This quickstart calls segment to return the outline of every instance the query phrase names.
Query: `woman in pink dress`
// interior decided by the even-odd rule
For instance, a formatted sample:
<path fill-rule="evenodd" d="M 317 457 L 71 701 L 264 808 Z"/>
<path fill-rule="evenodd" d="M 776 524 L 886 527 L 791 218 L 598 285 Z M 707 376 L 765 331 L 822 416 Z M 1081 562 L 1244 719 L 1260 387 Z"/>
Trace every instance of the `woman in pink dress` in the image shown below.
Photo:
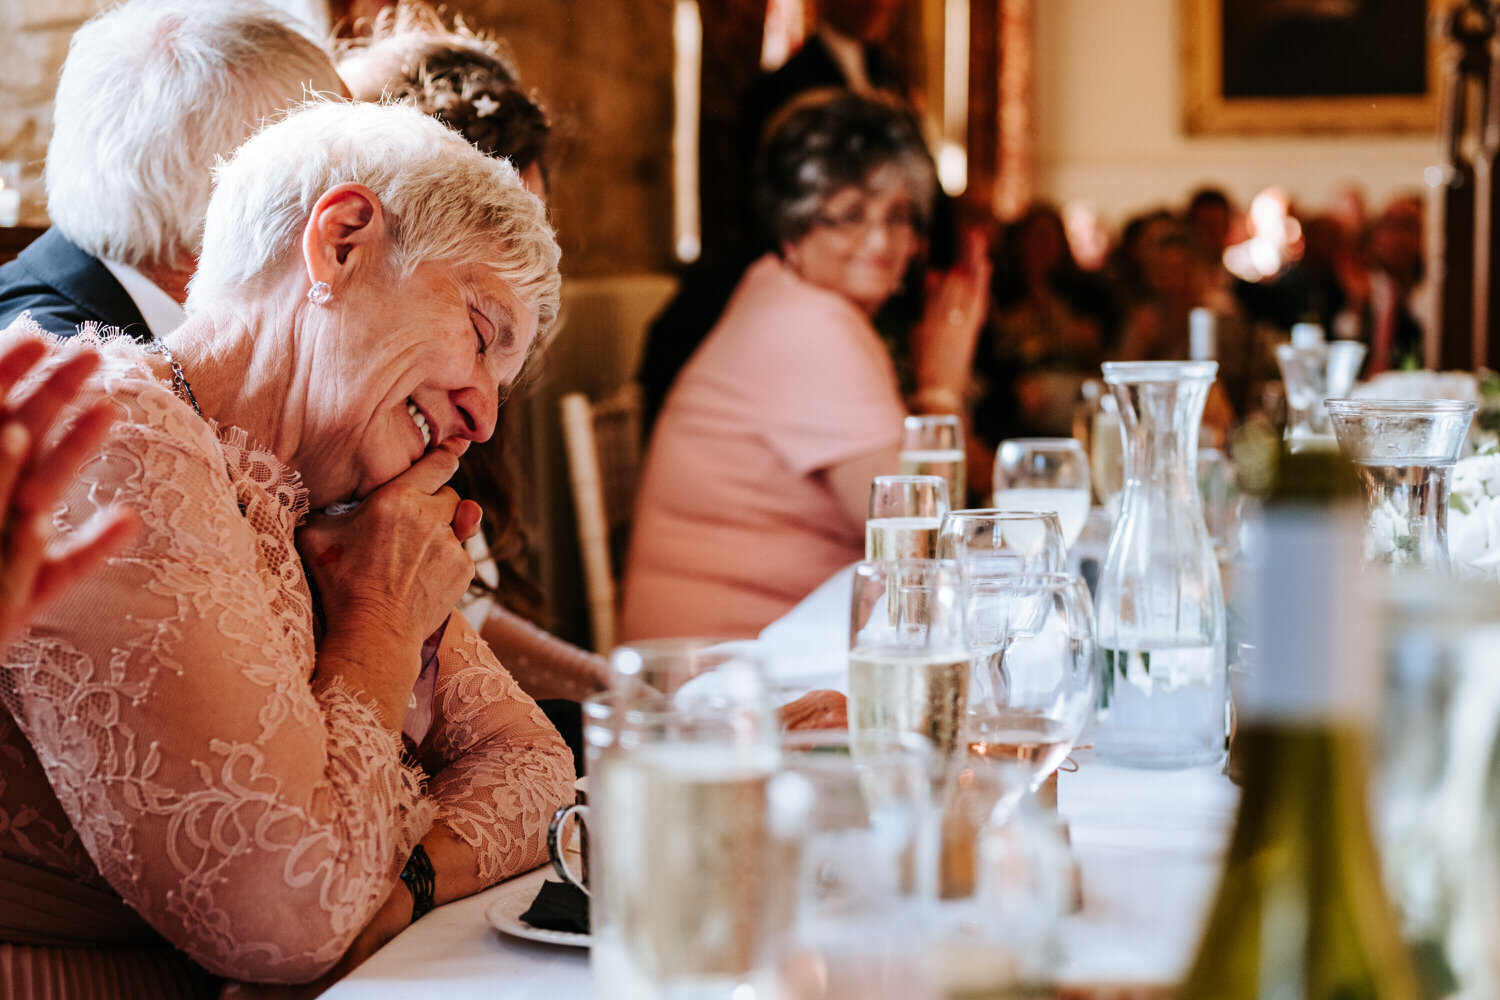
<path fill-rule="evenodd" d="M 871 319 L 898 289 L 921 243 L 935 188 L 933 167 L 913 117 L 892 103 L 843 91 L 809 94 L 773 122 L 760 156 L 757 209 L 779 249 L 750 266 L 714 329 L 677 377 L 653 432 L 637 504 L 625 585 L 622 631 L 627 639 L 695 635 L 752 636 L 785 612 L 840 567 L 861 558 L 868 489 L 873 475 L 895 473 L 905 405 L 890 356 Z M 956 413 L 985 305 L 986 271 L 979 265 L 959 269 L 934 289 L 913 344 L 919 397 Z"/>
<path fill-rule="evenodd" d="M 572 796 L 573 763 L 561 739 L 454 609 L 474 570 L 463 541 L 477 529 L 478 509 L 445 486 L 465 448 L 491 434 L 500 400 L 558 311 L 558 250 L 540 202 L 522 188 L 514 170 L 413 109 L 327 102 L 307 105 L 253 137 L 218 172 L 184 324 L 154 347 L 95 331 L 58 342 L 22 319 L 1 337 L 6 345 L 41 340 L 57 365 L 81 350 L 103 356 L 74 409 L 106 400 L 117 420 L 97 454 L 82 465 L 47 522 L 55 540 L 76 537 L 99 511 L 125 507 L 140 518 L 137 540 L 39 616 L 7 653 L 0 672 L 0 993 L 116 997 L 215 996 L 221 980 L 302 983 L 349 968 L 433 906 L 544 862 L 547 818 Z"/>

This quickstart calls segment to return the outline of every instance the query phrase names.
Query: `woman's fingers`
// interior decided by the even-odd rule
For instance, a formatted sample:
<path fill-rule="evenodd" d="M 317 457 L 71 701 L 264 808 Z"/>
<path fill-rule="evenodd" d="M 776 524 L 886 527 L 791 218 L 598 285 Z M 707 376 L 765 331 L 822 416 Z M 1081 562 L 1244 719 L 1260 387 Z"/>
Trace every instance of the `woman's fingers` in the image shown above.
<path fill-rule="evenodd" d="M 96 370 L 99 364 L 99 356 L 91 351 L 83 351 L 69 358 L 55 369 L 30 393 L 10 409 L 12 418 L 25 424 L 36 442 L 45 437 L 62 409 L 72 403 L 86 379 Z"/>
<path fill-rule="evenodd" d="M 452 522 L 453 530 L 459 541 L 466 541 L 478 531 L 482 518 L 482 510 L 478 504 L 471 500 L 464 499 L 459 502 L 455 511 Z"/>
<path fill-rule="evenodd" d="M 20 341 L 0 355 L 0 396 L 8 396 L 11 390 L 45 355 L 47 351 L 47 344 L 39 339 L 29 338 Z"/>
<path fill-rule="evenodd" d="M 435 494 L 449 481 L 457 470 L 459 462 L 458 457 L 443 449 L 436 449 L 425 454 L 406 471 L 391 481 L 387 486 L 399 483 L 430 495 Z"/>
<path fill-rule="evenodd" d="M 40 561 L 31 598 L 31 614 L 41 609 L 59 596 L 70 586 L 113 555 L 121 551 L 135 539 L 140 529 L 140 517 L 130 509 L 112 508 L 97 515 L 78 534 L 60 549 L 47 553 Z"/>
<path fill-rule="evenodd" d="M 14 492 L 30 457 L 31 436 L 24 426 L 15 422 L 6 422 L 0 429 L 0 511 L 10 511 Z"/>
<path fill-rule="evenodd" d="M 107 400 L 102 400 L 81 413 L 58 442 L 32 462 L 16 492 L 14 500 L 17 509 L 24 512 L 37 512 L 50 509 L 76 479 L 77 471 L 84 461 L 97 453 L 115 420 L 114 406 Z"/>

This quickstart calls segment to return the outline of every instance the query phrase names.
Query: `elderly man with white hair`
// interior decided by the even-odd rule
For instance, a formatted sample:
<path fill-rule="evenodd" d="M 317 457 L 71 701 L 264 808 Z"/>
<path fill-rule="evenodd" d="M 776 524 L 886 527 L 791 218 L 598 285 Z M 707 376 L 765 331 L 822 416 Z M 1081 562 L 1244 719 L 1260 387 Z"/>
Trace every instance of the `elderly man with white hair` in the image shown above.
<path fill-rule="evenodd" d="M 162 336 L 182 322 L 187 283 L 194 271 L 215 158 L 228 155 L 267 118 L 302 100 L 309 91 L 343 92 L 342 84 L 325 52 L 295 29 L 287 16 L 261 0 L 133 0 L 97 16 L 75 33 L 59 80 L 45 174 L 51 228 L 0 271 L 0 329 L 24 312 L 49 331 L 67 336 L 86 321 L 119 328 L 143 340 Z"/>

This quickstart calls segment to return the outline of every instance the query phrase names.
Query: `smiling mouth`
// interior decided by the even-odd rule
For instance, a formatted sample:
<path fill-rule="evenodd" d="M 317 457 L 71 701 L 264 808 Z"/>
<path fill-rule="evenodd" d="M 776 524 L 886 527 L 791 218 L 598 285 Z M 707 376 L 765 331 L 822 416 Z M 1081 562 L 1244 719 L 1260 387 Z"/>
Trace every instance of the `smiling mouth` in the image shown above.
<path fill-rule="evenodd" d="M 406 402 L 406 407 L 410 417 L 422 436 L 424 450 L 431 447 L 432 435 L 427 419 L 418 407 L 409 398 Z"/>

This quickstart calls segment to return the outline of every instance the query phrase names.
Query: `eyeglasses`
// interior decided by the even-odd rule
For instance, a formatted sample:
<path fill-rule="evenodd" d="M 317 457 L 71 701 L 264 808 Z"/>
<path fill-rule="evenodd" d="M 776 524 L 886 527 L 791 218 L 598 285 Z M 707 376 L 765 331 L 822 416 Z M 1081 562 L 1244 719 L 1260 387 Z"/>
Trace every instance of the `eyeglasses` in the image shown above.
<path fill-rule="evenodd" d="M 869 218 L 860 210 L 849 211 L 836 215 L 819 214 L 814 218 L 817 225 L 829 229 L 840 237 L 852 241 L 866 238 L 871 229 L 878 227 L 895 237 L 909 237 L 915 234 L 917 226 L 916 214 L 909 208 L 895 208 L 883 219 Z"/>

